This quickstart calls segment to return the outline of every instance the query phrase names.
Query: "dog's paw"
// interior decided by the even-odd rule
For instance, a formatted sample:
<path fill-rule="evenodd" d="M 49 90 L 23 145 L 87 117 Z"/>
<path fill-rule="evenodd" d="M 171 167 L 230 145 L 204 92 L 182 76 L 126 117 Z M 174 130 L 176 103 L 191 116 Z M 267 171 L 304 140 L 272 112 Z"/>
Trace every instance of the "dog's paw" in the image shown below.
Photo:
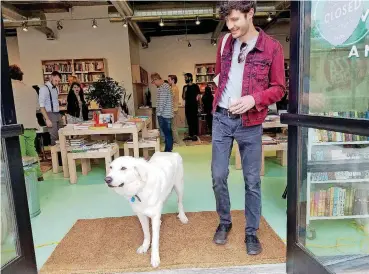
<path fill-rule="evenodd" d="M 145 243 L 137 249 L 137 253 L 139 254 L 143 254 L 147 252 L 149 248 L 150 244 L 145 244 Z"/>
<path fill-rule="evenodd" d="M 187 224 L 188 223 L 188 219 L 185 214 L 178 214 L 178 216 L 177 216 L 183 224 Z"/>
<path fill-rule="evenodd" d="M 160 259 L 159 254 L 155 253 L 152 253 L 151 256 L 151 265 L 155 268 L 157 268 L 160 264 Z"/>

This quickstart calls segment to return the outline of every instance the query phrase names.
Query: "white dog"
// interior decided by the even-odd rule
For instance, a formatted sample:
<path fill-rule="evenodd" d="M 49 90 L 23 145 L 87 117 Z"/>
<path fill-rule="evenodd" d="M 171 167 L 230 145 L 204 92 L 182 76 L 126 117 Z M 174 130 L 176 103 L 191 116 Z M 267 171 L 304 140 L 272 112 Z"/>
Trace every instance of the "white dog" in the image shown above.
<path fill-rule="evenodd" d="M 178 217 L 182 223 L 187 224 L 188 220 L 183 209 L 184 173 L 182 159 L 178 153 L 156 152 L 149 161 L 128 156 L 120 157 L 115 160 L 111 163 L 110 171 L 105 180 L 108 186 L 112 188 L 119 194 L 126 197 L 129 201 L 133 210 L 137 215 L 142 226 L 144 237 L 143 244 L 138 248 L 137 253 L 146 253 L 150 246 L 150 240 L 149 217 L 152 221 L 151 263 L 153 267 L 158 267 L 160 263 L 159 248 L 159 239 L 162 209 L 165 202 L 174 188 L 178 197 L 178 208 L 179 212 Z"/>

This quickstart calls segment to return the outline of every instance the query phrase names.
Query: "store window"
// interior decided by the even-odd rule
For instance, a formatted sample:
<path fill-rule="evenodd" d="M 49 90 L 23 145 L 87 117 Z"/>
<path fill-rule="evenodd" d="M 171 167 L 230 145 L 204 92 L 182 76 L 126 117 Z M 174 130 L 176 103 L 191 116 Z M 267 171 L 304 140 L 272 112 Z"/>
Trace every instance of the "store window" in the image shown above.
<path fill-rule="evenodd" d="M 369 119 L 369 5 L 369 1 L 357 0 L 353 1 L 313 1 L 311 9 L 310 58 L 310 74 L 309 93 L 302 97 L 301 113 L 327 116 L 340 117 L 364 119 Z M 303 107 L 308 105 L 309 108 Z"/>
<path fill-rule="evenodd" d="M 15 259 L 19 257 L 19 246 L 16 227 L 16 221 L 14 211 L 14 207 L 11 188 L 11 185 L 9 177 L 9 169 L 7 163 L 8 163 L 5 148 L 4 140 L 2 138 L 0 147 L 1 153 L 1 166 L 0 170 L 1 174 L 1 268 L 7 264 Z"/>
<path fill-rule="evenodd" d="M 300 128 L 301 165 L 298 208 L 299 216 L 298 236 L 299 242 L 324 265 L 334 272 L 344 272 L 362 267 L 360 260 L 364 263 L 368 259 L 369 247 L 369 137 L 346 133 L 309 128 Z M 305 81 L 304 92 L 299 104 L 299 113 L 312 115 L 359 119 L 369 119 L 369 1 L 312 1 L 311 12 L 306 15 L 311 24 L 309 44 L 304 45 L 305 52 L 309 52 L 309 57 L 305 59 Z"/>

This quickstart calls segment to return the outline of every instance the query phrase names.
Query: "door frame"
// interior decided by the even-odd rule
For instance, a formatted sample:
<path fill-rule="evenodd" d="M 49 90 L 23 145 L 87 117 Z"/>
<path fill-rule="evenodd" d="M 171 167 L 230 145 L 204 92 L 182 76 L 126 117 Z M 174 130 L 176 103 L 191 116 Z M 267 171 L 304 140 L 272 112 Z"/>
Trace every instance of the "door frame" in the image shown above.
<path fill-rule="evenodd" d="M 323 266 L 299 241 L 298 229 L 299 213 L 299 202 L 298 198 L 299 190 L 299 183 L 302 174 L 300 168 L 306 169 L 302 163 L 302 157 L 305 153 L 302 143 L 301 127 L 322 129 L 360 135 L 369 136 L 369 120 L 361 120 L 346 118 L 337 118 L 298 114 L 301 113 L 306 113 L 303 109 L 301 96 L 309 92 L 310 54 L 310 37 L 311 23 L 310 19 L 311 9 L 311 1 L 291 1 L 290 60 L 290 76 L 289 113 L 281 114 L 281 123 L 288 124 L 288 163 L 296 163 L 296 165 L 288 165 L 287 180 L 287 189 L 288 193 L 287 200 L 287 273 L 311 273 L 320 274 L 333 273 L 331 270 Z M 309 170 L 313 168 L 317 172 L 330 166 L 329 162 L 321 165 L 309 166 Z"/>
<path fill-rule="evenodd" d="M 1 273 L 8 274 L 17 274 L 25 273 L 30 274 L 37 273 L 37 269 L 29 210 L 28 206 L 24 175 L 19 140 L 19 135 L 23 134 L 23 126 L 17 123 L 11 81 L 9 75 L 9 64 L 8 55 L 3 22 L 3 18 L 1 16 L 1 48 L 2 54 L 1 63 L 1 115 L 2 119 L 1 130 L 1 136 L 4 141 L 4 147 L 1 148 L 6 151 L 6 158 L 3 160 L 7 161 L 12 196 L 8 198 L 14 204 L 14 211 L 17 237 L 17 249 L 18 257 L 8 263 L 1 268 Z"/>

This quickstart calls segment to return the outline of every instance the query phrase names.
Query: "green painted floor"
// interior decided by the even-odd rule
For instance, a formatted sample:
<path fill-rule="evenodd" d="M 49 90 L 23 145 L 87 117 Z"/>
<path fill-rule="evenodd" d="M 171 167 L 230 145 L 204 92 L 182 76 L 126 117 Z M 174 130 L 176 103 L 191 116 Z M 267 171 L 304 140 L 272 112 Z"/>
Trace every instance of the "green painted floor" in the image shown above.
<path fill-rule="evenodd" d="M 99 166 L 92 166 L 92 171 L 86 176 L 82 176 L 79 171 L 78 185 L 70 185 L 69 180 L 63 178 L 62 173 L 56 174 L 49 172 L 44 176 L 45 180 L 40 185 L 41 214 L 32 219 L 32 225 L 38 269 L 42 267 L 57 245 L 78 219 L 128 216 L 133 214 L 127 201 L 105 186 L 103 179 L 105 174 L 103 165 Z M 215 202 L 212 187 L 210 170 L 211 152 L 211 145 L 205 146 L 187 146 L 175 147 L 175 151 L 179 152 L 184 159 L 185 177 L 185 191 L 184 206 L 186 212 L 209 211 L 215 210 Z M 266 220 L 281 238 L 285 241 L 286 237 L 286 200 L 281 199 L 286 183 L 286 168 L 280 166 L 272 157 L 266 161 L 266 173 L 262 180 L 262 213 Z M 337 253 L 342 255 L 342 247 L 331 248 L 340 237 L 348 237 L 352 241 L 362 241 L 366 238 L 361 234 L 347 221 L 325 221 L 319 223 L 317 228 L 317 239 L 308 243 L 309 248 L 316 254 L 329 255 Z M 229 187 L 231 198 L 232 209 L 244 209 L 244 185 L 242 171 L 234 169 L 234 160 L 232 160 L 230 168 Z M 175 194 L 165 204 L 164 213 L 176 212 L 177 208 Z"/>

